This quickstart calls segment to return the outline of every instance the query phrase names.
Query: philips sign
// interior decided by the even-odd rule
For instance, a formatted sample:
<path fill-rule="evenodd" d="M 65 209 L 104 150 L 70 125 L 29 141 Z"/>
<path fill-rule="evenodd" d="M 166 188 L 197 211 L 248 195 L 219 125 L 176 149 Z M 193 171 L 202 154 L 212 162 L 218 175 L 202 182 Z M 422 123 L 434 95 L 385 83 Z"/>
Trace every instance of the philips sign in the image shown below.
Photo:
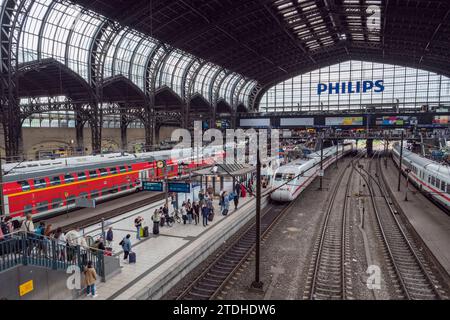
<path fill-rule="evenodd" d="M 335 94 L 358 93 L 362 92 L 365 93 L 371 91 L 378 93 L 384 91 L 384 87 L 383 80 L 377 80 L 375 81 L 361 81 L 353 82 L 329 83 L 327 84 L 321 83 L 317 85 L 317 94 L 320 95 L 325 92 L 328 92 L 328 94 Z"/>

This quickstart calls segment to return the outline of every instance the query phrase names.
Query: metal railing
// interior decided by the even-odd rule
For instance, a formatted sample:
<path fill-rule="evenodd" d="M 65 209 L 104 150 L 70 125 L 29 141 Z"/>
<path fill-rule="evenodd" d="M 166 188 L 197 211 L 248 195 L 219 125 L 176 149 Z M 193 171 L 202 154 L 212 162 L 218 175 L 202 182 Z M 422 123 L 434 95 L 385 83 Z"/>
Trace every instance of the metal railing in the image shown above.
<path fill-rule="evenodd" d="M 6 235 L 4 239 L 0 241 L 0 272 L 21 265 L 29 265 L 47 268 L 54 270 L 66 270 L 71 266 L 78 266 L 82 270 L 87 265 L 88 261 L 92 261 L 94 269 L 104 282 L 105 280 L 105 264 L 104 251 L 89 247 L 83 247 L 79 245 L 71 245 L 61 242 L 57 239 L 47 237 L 32 233 L 27 233 L 21 231 Z"/>

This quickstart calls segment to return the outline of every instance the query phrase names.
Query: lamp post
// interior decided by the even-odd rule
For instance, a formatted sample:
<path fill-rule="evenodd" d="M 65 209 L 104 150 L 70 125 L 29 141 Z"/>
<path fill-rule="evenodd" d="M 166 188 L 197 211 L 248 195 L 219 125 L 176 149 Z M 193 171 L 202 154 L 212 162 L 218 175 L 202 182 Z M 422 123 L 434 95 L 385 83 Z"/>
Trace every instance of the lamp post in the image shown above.
<path fill-rule="evenodd" d="M 404 201 L 408 201 L 407 194 L 408 194 L 409 180 L 409 174 L 411 171 L 412 170 L 408 168 L 405 170 L 406 174 L 406 182 L 405 197 Z"/>
<path fill-rule="evenodd" d="M 403 157 L 403 147 L 404 133 L 402 130 L 401 135 L 401 141 L 400 152 L 399 165 L 398 182 L 398 192 L 400 192 L 401 176 L 402 165 Z"/>
<path fill-rule="evenodd" d="M 255 279 L 251 286 L 253 288 L 258 290 L 262 290 L 263 286 L 263 282 L 260 281 L 260 249 L 261 243 L 260 245 L 261 239 L 261 166 L 259 150 L 257 152 L 256 175 L 256 237 L 255 260 Z"/>

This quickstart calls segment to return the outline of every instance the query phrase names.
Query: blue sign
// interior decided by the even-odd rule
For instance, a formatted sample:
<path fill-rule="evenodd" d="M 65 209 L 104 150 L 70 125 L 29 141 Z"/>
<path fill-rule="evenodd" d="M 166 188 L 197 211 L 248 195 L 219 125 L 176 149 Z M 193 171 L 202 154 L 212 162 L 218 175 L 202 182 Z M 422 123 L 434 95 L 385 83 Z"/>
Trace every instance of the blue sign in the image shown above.
<path fill-rule="evenodd" d="M 161 182 L 154 182 L 144 181 L 142 182 L 143 190 L 146 191 L 153 191 L 162 192 L 163 190 L 163 183 Z"/>
<path fill-rule="evenodd" d="M 370 80 L 371 81 L 359 81 L 355 82 L 349 81 L 351 82 L 331 83 L 326 84 L 324 83 L 319 83 L 317 86 L 317 94 L 320 95 L 325 92 L 329 94 L 335 94 L 358 93 L 362 92 L 365 93 L 372 90 L 377 93 L 383 92 L 385 88 L 382 80 L 378 80 L 374 81 Z"/>
<path fill-rule="evenodd" d="M 168 182 L 168 192 L 183 193 L 190 193 L 190 183 L 178 182 Z"/>

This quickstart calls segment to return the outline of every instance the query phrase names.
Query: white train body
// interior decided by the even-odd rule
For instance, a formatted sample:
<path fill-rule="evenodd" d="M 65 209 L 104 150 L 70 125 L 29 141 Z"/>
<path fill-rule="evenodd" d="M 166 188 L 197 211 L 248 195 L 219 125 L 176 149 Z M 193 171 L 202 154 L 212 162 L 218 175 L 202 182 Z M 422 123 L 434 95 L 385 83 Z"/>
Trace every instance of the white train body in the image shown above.
<path fill-rule="evenodd" d="M 272 183 L 272 188 L 271 199 L 278 202 L 289 202 L 294 200 L 304 189 L 310 185 L 319 174 L 321 157 L 321 152 L 319 151 L 308 155 L 306 159 L 300 159 L 293 161 L 286 165 L 279 167 L 275 172 Z M 339 154 L 336 157 L 336 146 L 328 148 L 323 150 L 323 168 L 324 170 L 337 160 L 345 155 L 353 149 L 353 144 L 338 145 Z"/>
<path fill-rule="evenodd" d="M 404 148 L 403 149 L 403 159 L 401 167 L 403 172 L 410 168 L 409 176 L 409 180 L 423 192 L 442 205 L 446 208 L 450 208 L 450 166 L 443 165 L 414 153 Z M 400 152 L 400 147 L 398 143 L 396 143 L 393 148 L 393 152 L 392 153 L 394 162 L 399 166 Z"/>

